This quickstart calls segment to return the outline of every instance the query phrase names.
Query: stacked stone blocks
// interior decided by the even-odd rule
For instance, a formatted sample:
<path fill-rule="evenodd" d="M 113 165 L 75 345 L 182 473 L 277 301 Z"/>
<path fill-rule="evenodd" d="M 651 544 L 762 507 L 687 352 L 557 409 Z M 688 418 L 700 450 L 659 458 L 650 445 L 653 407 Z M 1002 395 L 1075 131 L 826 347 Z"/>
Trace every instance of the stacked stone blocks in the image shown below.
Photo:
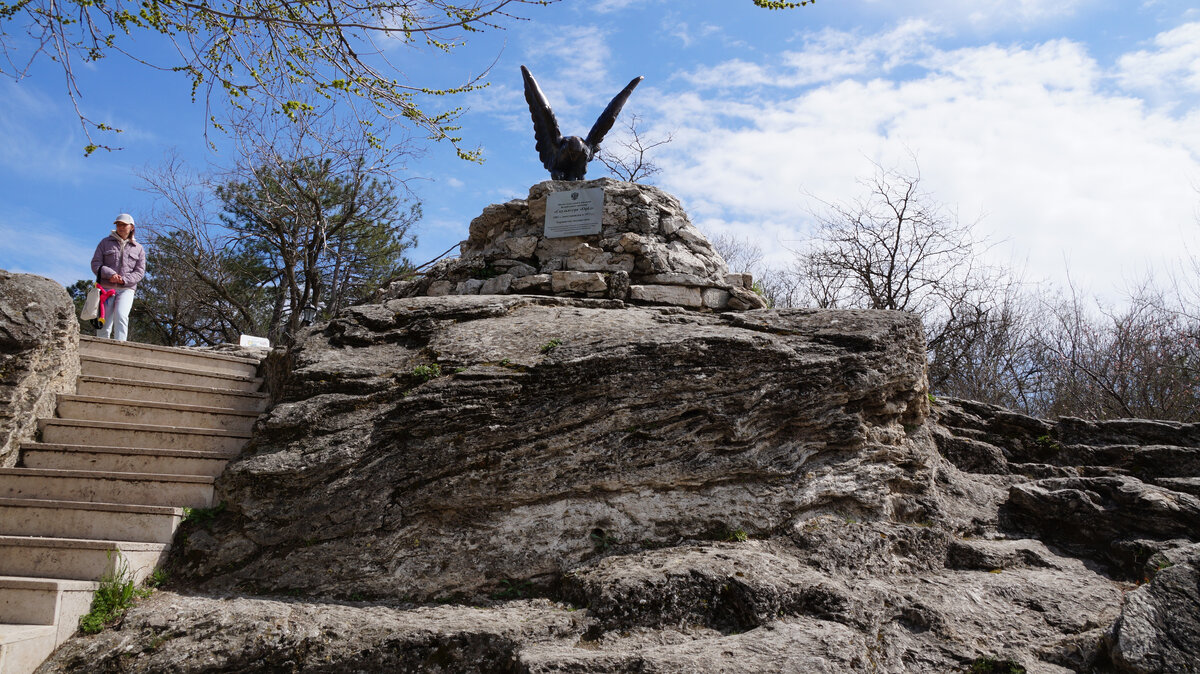
<path fill-rule="evenodd" d="M 585 182 L 547 181 L 532 187 L 527 199 L 490 205 L 470 223 L 469 238 L 460 244 L 461 257 L 438 263 L 423 278 L 394 285 L 387 293 L 388 297 L 467 295 L 535 294 L 615 299 L 638 304 L 662 304 L 717 311 L 765 308 L 765 301 L 753 291 L 751 275 L 730 273 L 724 260 L 693 224 L 676 198 L 654 187 L 604 178 Z M 605 194 L 601 233 L 595 235 L 551 238 L 544 236 L 547 196 L 552 192 L 601 187 Z"/>

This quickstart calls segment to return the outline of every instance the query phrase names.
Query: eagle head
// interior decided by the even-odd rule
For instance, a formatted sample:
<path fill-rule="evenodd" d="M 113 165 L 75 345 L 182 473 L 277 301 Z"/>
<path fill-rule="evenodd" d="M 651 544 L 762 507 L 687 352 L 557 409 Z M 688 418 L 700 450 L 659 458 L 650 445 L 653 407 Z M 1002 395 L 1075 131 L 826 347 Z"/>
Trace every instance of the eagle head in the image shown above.
<path fill-rule="evenodd" d="M 569 160 L 577 160 L 579 159 L 590 160 L 592 156 L 592 149 L 587 144 L 584 139 L 577 136 L 571 136 L 564 139 L 560 152 L 560 157 Z"/>

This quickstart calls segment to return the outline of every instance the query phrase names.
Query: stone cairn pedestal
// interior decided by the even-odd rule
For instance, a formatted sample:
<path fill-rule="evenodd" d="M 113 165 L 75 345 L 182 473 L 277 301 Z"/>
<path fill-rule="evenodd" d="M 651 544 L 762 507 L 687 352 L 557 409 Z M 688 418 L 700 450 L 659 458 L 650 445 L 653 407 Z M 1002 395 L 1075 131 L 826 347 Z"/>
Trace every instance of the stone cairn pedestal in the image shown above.
<path fill-rule="evenodd" d="M 726 263 L 690 220 L 677 199 L 655 187 L 603 178 L 584 182 L 546 181 L 532 187 L 527 198 L 489 206 L 470 223 L 469 238 L 460 244 L 461 256 L 436 263 L 424 276 L 391 284 L 382 294 L 386 298 L 475 294 L 533 294 L 614 299 L 637 304 L 671 305 L 710 311 L 747 310 L 766 307 L 764 299 L 752 290 L 751 274 L 730 273 Z M 605 191 L 601 233 L 595 235 L 548 238 L 544 234 L 547 195 L 553 192 L 601 187 Z"/>

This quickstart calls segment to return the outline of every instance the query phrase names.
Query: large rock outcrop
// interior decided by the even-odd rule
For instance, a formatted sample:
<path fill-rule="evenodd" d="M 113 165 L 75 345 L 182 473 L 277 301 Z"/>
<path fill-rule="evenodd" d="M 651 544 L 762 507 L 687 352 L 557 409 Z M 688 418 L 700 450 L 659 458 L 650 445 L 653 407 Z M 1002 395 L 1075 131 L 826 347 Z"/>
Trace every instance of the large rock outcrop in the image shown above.
<path fill-rule="evenodd" d="M 114 629 L 66 643 L 44 667 L 43 672 L 382 671 L 429 672 L 1173 672 L 1194 670 L 1200 658 L 1200 425 L 1139 421 L 1038 420 L 975 402 L 933 399 L 926 390 L 925 347 L 918 320 L 900 312 L 752 309 L 668 197 L 606 181 L 605 231 L 594 240 L 540 239 L 537 204 L 554 185 L 536 186 L 528 200 L 490 207 L 472 226 L 463 257 L 299 335 L 295 349 L 268 362 L 277 403 L 258 423 L 249 447 L 217 481 L 219 507 L 184 526 L 171 557 L 173 588 L 141 603 Z M 698 292 L 650 300 L 628 288 L 672 285 Z"/>
<path fill-rule="evenodd" d="M 242 457 L 228 466 L 217 487 L 229 509 L 214 534 L 192 535 L 182 550 L 189 575 L 208 588 L 429 599 L 490 591 L 509 579 L 552 583 L 568 569 L 607 552 L 673 544 L 682 539 L 719 537 L 737 529 L 763 536 L 817 513 L 917 521 L 931 518 L 932 455 L 908 435 L 919 430 L 927 410 L 921 328 L 913 317 L 901 313 L 803 311 L 714 314 L 626 306 L 616 302 L 523 296 L 410 298 L 354 308 L 300 343 L 283 399 L 270 413 Z"/>
<path fill-rule="evenodd" d="M 1127 594 L 1121 615 L 1110 635 L 1112 658 L 1120 670 L 1139 672 L 1181 672 L 1194 671 L 1200 667 L 1196 645 L 1200 642 L 1200 544 L 1165 552 L 1156 564 L 1154 581 Z"/>
<path fill-rule="evenodd" d="M 1151 578 L 1164 553 L 1200 541 L 1200 424 L 1139 420 L 1089 422 L 1071 417 L 1048 422 L 976 402 L 946 400 L 938 408 L 936 435 L 941 452 L 966 471 L 999 476 L 1010 484 L 1006 501 L 998 514 L 1009 528 L 1035 535 L 1048 542 L 1104 564 L 1113 575 L 1135 581 Z"/>
<path fill-rule="evenodd" d="M 78 325 L 72 301 L 63 286 L 47 278 L 28 274 L 15 274 L 0 269 L 0 467 L 10 467 L 15 464 L 20 443 L 32 439 L 37 430 L 37 418 L 54 416 L 57 393 L 73 393 L 79 371 L 78 348 Z"/>
<path fill-rule="evenodd" d="M 176 592 L 162 592 L 134 608 L 118 628 L 67 643 L 45 667 L 44 672 L 358 671 L 465 672 L 928 672 L 932 671 L 1183 672 L 1200 656 L 1195 516 L 1190 504 L 1197 426 L 1146 422 L 1048 422 L 965 401 L 931 400 L 926 392 L 920 328 L 912 317 L 892 312 L 787 310 L 716 314 L 623 305 L 616 301 L 524 296 L 412 297 L 358 307 L 300 337 L 278 405 L 260 421 L 253 444 L 217 483 L 224 507 L 205 524 L 189 524 L 172 560 Z"/>

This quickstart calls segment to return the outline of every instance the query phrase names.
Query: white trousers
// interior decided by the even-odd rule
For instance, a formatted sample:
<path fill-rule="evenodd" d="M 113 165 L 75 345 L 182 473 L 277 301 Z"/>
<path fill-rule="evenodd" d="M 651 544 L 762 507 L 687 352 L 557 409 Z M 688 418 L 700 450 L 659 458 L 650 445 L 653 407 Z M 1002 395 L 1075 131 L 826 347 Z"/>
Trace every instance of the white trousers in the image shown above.
<path fill-rule="evenodd" d="M 96 333 L 96 337 L 107 338 L 122 341 L 127 341 L 129 316 L 134 299 L 135 289 L 117 289 L 116 295 L 109 297 L 105 304 L 105 322 L 102 328 L 98 329 Z"/>

